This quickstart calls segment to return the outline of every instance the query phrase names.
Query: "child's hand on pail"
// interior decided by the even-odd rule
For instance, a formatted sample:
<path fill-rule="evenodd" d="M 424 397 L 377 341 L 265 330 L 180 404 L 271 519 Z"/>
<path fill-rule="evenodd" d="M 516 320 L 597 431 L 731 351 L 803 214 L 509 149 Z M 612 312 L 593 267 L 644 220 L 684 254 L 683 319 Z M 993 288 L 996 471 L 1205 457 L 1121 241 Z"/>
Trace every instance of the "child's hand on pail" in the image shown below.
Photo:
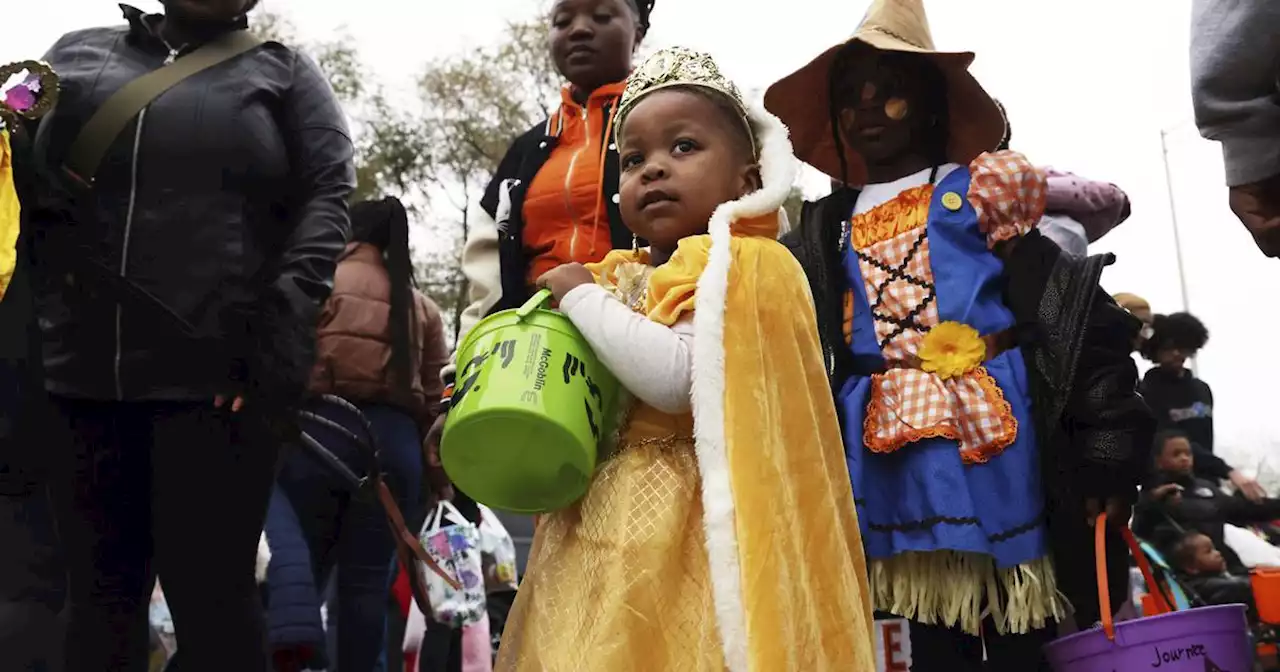
<path fill-rule="evenodd" d="M 564 296 L 576 287 L 586 284 L 594 284 L 595 279 L 591 272 L 583 265 L 578 263 L 568 263 L 560 266 L 542 275 L 537 281 L 537 287 L 550 289 L 557 301 L 562 300 Z"/>

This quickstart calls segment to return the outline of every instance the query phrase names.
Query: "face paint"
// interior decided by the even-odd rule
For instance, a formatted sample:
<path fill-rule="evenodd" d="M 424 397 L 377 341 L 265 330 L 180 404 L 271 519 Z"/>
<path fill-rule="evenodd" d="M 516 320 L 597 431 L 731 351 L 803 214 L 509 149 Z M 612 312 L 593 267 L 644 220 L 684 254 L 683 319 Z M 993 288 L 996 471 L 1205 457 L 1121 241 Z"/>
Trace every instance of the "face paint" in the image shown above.
<path fill-rule="evenodd" d="M 906 118 L 910 112 L 910 104 L 906 99 L 898 97 L 891 97 L 885 101 L 883 108 L 886 116 L 890 119 L 896 121 L 900 121 Z M 863 96 L 863 100 L 871 100 L 874 96 L 874 85 L 868 83 L 864 88 Z M 871 89 L 871 94 L 868 96 L 867 89 Z"/>
<path fill-rule="evenodd" d="M 885 101 L 884 109 L 886 116 L 891 119 L 896 121 L 900 121 L 906 117 L 910 111 L 910 107 L 909 103 L 906 99 L 898 97 L 892 97 Z"/>

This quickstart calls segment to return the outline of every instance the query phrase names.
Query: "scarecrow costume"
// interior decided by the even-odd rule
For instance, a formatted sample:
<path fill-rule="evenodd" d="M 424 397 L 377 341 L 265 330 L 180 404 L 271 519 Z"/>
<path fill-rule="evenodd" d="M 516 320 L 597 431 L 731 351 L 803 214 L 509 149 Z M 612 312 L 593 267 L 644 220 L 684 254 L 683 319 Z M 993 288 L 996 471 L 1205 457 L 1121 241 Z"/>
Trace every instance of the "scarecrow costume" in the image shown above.
<path fill-rule="evenodd" d="M 653 669 L 711 672 L 761 670 L 869 670 L 874 668 L 866 571 L 835 412 L 824 377 L 819 340 L 801 268 L 775 237 L 787 225 L 782 206 L 798 169 L 783 125 L 762 110 L 748 112 L 737 90 L 707 55 L 680 48 L 659 51 L 634 73 L 623 96 L 618 123 L 621 128 L 631 107 L 642 97 L 669 86 L 695 87 L 728 100 L 750 127 L 758 154 L 762 189 L 717 207 L 704 234 L 684 238 L 669 261 L 655 268 L 642 251 L 615 251 L 590 268 L 599 282 L 567 292 L 560 305 L 606 362 L 638 344 L 594 336 L 601 331 L 579 312 L 594 297 L 621 318 L 643 317 L 671 328 L 692 323 L 692 412 L 670 415 L 636 399 L 585 497 L 566 509 L 545 516 L 538 527 L 526 575 L 506 629 L 496 669 L 540 671 Z"/>
<path fill-rule="evenodd" d="M 850 41 L 833 47 L 768 89 L 764 104 L 791 128 L 798 156 L 845 186 L 803 210 L 801 226 L 784 239 L 808 273 L 836 404 L 841 415 L 848 463 L 870 569 L 874 607 L 917 624 L 940 627 L 973 635 L 1044 633 L 1073 610 L 1084 628 L 1097 619 L 1097 596 L 1086 500 L 1133 499 L 1151 435 L 1150 415 L 1134 391 L 1137 371 L 1127 353 L 1139 324 L 1097 287 L 1110 256 L 1073 260 L 1035 229 L 1046 209 L 1045 173 L 1014 152 L 986 153 L 1000 142 L 1005 126 L 999 107 L 967 70 L 974 54 L 939 52 L 934 48 L 921 0 L 877 0 Z M 862 49 L 914 53 L 936 65 L 947 85 L 946 162 L 891 182 L 868 185 L 866 165 L 833 128 L 832 77 L 838 54 L 855 41 Z M 1110 564 L 1112 588 L 1127 586 L 1125 556 L 1116 553 Z"/>

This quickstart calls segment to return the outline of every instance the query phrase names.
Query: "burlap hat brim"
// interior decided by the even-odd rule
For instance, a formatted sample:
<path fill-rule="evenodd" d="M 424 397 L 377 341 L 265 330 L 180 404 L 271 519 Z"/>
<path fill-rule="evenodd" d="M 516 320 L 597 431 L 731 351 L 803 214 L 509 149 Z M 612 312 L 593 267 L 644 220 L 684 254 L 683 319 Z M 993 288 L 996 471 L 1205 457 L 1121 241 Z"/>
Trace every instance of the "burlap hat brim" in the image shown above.
<path fill-rule="evenodd" d="M 973 52 L 939 52 L 921 48 L 879 31 L 860 29 L 850 40 L 833 46 L 801 68 L 770 86 L 764 97 L 764 105 L 789 128 L 797 157 L 838 181 L 843 180 L 854 186 L 866 184 L 866 167 L 861 157 L 846 145 L 844 149 L 848 165 L 848 175 L 842 177 L 839 158 L 831 127 L 830 110 L 830 70 L 837 54 L 851 42 L 858 41 L 881 50 L 923 54 L 933 59 L 948 82 L 949 124 L 948 160 L 965 166 L 983 152 L 993 151 L 1003 137 L 1005 121 L 999 107 L 967 69 L 974 59 Z"/>

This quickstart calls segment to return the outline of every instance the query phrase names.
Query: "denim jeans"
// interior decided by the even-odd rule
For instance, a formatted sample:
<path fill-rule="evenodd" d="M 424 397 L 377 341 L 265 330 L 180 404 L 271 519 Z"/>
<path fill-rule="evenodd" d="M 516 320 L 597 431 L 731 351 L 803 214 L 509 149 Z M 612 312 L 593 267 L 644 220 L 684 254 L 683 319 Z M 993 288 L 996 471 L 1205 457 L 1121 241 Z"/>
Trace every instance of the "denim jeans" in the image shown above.
<path fill-rule="evenodd" d="M 386 649 L 386 609 L 395 545 L 384 513 L 375 498 L 353 496 L 349 486 L 326 465 L 304 451 L 296 451 L 286 460 L 277 479 L 278 497 L 273 498 L 273 506 L 290 506 L 293 516 L 272 516 L 267 538 L 282 541 L 293 534 L 302 539 L 309 549 L 316 586 L 322 592 L 332 571 L 337 590 L 328 605 L 329 627 L 336 630 L 336 649 L 329 661 L 343 672 L 375 672 Z M 400 409 L 379 405 L 360 405 L 371 424 L 381 452 L 380 465 L 388 485 L 408 520 L 419 517 L 422 463 L 421 440 L 413 417 Z M 355 445 L 321 430 L 313 430 L 313 436 L 360 475 L 364 470 L 364 462 Z M 350 417 L 321 408 L 318 412 L 336 422 L 349 425 Z M 316 605 L 324 600 L 320 593 L 316 595 Z M 289 524 L 296 524 L 296 529 L 284 529 Z"/>

